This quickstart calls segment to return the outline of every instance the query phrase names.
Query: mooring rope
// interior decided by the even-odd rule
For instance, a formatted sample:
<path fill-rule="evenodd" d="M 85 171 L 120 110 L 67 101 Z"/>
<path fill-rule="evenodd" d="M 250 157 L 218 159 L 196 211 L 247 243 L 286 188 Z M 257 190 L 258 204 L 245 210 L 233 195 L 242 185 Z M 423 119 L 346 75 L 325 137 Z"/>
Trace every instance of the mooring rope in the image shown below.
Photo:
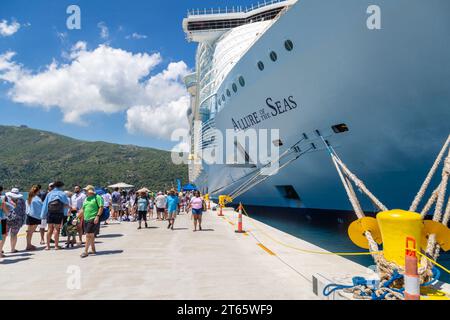
<path fill-rule="evenodd" d="M 449 135 L 443 147 L 437 157 L 424 182 L 421 187 L 414 200 L 409 210 L 411 212 L 416 212 L 419 205 L 433 177 L 439 166 L 446 151 L 450 144 L 450 135 Z"/>

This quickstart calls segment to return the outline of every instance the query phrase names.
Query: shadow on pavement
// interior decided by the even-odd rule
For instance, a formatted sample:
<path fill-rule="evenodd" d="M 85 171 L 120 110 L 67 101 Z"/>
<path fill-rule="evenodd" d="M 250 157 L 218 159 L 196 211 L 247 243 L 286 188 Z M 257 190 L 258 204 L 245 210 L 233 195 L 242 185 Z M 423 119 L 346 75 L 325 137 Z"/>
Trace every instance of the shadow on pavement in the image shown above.
<path fill-rule="evenodd" d="M 25 257 L 30 257 L 34 255 L 31 253 L 26 252 L 22 253 L 12 254 L 8 255 L 8 258 Z M 34 252 L 37 251 L 36 249 Z"/>
<path fill-rule="evenodd" d="M 216 230 L 214 229 L 201 229 L 203 230 L 199 230 L 199 232 L 213 232 Z"/>
<path fill-rule="evenodd" d="M 125 235 L 121 234 L 108 234 L 106 235 L 100 235 L 96 238 L 115 238 L 122 237 Z"/>
<path fill-rule="evenodd" d="M 173 230 L 175 231 L 188 230 L 190 229 L 188 228 L 174 228 Z"/>
<path fill-rule="evenodd" d="M 111 255 L 116 254 L 120 254 L 124 252 L 124 250 L 109 250 L 105 251 L 97 251 L 96 256 Z"/>
<path fill-rule="evenodd" d="M 13 264 L 29 260 L 32 258 L 29 257 L 25 257 L 27 258 L 22 258 L 11 260 L 13 259 L 6 259 L 0 262 L 0 264 Z"/>

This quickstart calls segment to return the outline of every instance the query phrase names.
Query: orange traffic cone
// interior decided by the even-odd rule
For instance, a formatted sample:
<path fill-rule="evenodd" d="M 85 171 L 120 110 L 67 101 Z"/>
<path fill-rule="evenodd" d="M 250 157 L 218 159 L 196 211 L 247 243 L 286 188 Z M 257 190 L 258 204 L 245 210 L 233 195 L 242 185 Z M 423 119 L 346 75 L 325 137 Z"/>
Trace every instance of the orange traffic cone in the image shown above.
<path fill-rule="evenodd" d="M 416 240 L 409 236 L 406 240 L 406 250 L 405 263 L 404 286 L 405 290 L 404 292 L 405 300 L 420 300 L 420 278 L 418 272 L 418 261 L 416 253 Z M 411 242 L 413 245 L 412 249 L 408 246 Z"/>
<path fill-rule="evenodd" d="M 245 231 L 243 229 L 243 225 L 242 208 L 242 204 L 239 205 L 238 214 L 238 224 L 237 222 L 238 229 L 234 232 L 239 233 L 245 233 Z"/>

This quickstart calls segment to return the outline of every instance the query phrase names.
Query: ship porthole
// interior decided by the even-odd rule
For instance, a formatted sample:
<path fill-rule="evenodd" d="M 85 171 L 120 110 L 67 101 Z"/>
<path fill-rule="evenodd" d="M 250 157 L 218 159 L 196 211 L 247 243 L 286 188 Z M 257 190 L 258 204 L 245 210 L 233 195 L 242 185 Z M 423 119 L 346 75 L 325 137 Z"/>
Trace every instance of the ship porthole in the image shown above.
<path fill-rule="evenodd" d="M 286 40 L 284 44 L 287 51 L 292 51 L 294 46 L 292 41 L 290 40 Z"/>
<path fill-rule="evenodd" d="M 223 96 L 222 94 L 222 99 L 225 103 L 225 99 L 226 99 L 224 94 Z"/>
<path fill-rule="evenodd" d="M 231 93 L 229 89 L 227 89 L 226 92 L 227 96 L 230 97 L 231 97 Z"/>
<path fill-rule="evenodd" d="M 261 61 L 259 61 L 257 65 L 258 65 L 259 70 L 263 71 L 264 69 L 264 63 Z"/>
<path fill-rule="evenodd" d="M 239 82 L 242 87 L 246 86 L 245 85 L 245 81 L 243 77 L 241 75 L 239 78 Z"/>
<path fill-rule="evenodd" d="M 276 52 L 272 51 L 270 54 L 270 58 L 273 62 L 277 61 L 277 57 L 278 59 Z"/>
<path fill-rule="evenodd" d="M 232 87 L 233 91 L 236 93 L 238 89 L 237 85 L 234 83 L 233 82 Z"/>

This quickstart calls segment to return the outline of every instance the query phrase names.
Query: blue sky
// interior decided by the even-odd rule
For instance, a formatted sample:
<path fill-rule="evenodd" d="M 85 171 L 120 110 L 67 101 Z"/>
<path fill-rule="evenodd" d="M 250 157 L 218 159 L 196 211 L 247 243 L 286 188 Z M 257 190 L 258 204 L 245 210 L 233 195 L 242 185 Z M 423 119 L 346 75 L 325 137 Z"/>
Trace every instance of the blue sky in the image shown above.
<path fill-rule="evenodd" d="M 98 0 L 74 1 L 52 0 L 27 1 L 23 0 L 1 0 L 0 5 L 0 20 L 11 26 L 14 21 L 20 24 L 20 28 L 12 35 L 0 35 L 0 55 L 14 51 L 14 56 L 6 60 L 9 64 L 9 71 L 15 72 L 13 78 L 20 74 L 20 79 L 2 81 L 0 68 L 0 123 L 10 125 L 26 125 L 30 127 L 42 129 L 85 140 L 99 140 L 124 144 L 133 144 L 164 149 L 170 149 L 175 143 L 170 141 L 167 133 L 159 134 L 157 126 L 158 120 L 171 122 L 171 115 L 156 119 L 150 117 L 151 129 L 141 129 L 145 123 L 136 124 L 134 131 L 124 126 L 130 119 L 139 120 L 139 110 L 149 118 L 147 110 L 155 110 L 158 115 L 168 104 L 175 111 L 178 105 L 187 104 L 180 86 L 182 77 L 194 66 L 196 44 L 186 42 L 181 23 L 188 9 L 197 8 L 212 8 L 255 3 L 251 1 L 225 1 L 125 0 L 116 0 L 112 1 Z M 163 83 L 158 89 L 167 86 L 174 92 L 173 102 L 167 97 L 153 98 L 156 89 L 147 88 L 149 98 L 148 107 L 144 97 L 137 103 L 141 108 L 136 108 L 132 99 L 127 99 L 121 106 L 121 95 L 126 96 L 135 94 L 136 88 L 123 82 L 130 78 L 130 74 L 120 75 L 112 87 L 102 82 L 99 86 L 115 92 L 108 92 L 107 99 L 115 95 L 113 106 L 98 108 L 93 98 L 92 112 L 84 112 L 79 115 L 67 115 L 74 106 L 63 97 L 65 90 L 51 91 L 52 99 L 48 99 L 45 93 L 52 85 L 65 87 L 63 83 L 52 83 L 68 70 L 70 74 L 76 74 L 75 70 L 66 67 L 76 63 L 80 52 L 85 54 L 85 62 L 102 55 L 110 54 L 113 60 L 111 64 L 105 63 L 99 65 L 114 68 L 115 59 L 120 60 L 123 52 L 127 52 L 127 57 L 139 69 L 158 60 L 139 81 L 143 82 L 159 74 L 162 78 L 165 70 L 177 74 Z M 66 12 L 67 7 L 72 4 L 78 5 L 81 10 L 81 30 L 67 30 L 66 21 L 69 16 Z M 71 76 L 69 90 L 74 90 L 74 81 L 87 82 L 82 79 L 76 80 Z M 45 103 L 53 104 L 60 100 L 65 107 L 54 106 L 46 108 Z M 58 72 L 48 72 L 48 67 L 54 61 Z M 108 51 L 97 50 L 102 45 L 112 49 Z M 139 54 L 147 54 L 145 61 L 140 61 Z M 106 27 L 107 35 L 101 35 L 102 27 Z M 81 92 L 71 92 L 82 96 L 88 96 Z M 132 106 L 134 114 L 126 114 Z M 86 70 L 95 73 L 102 72 L 98 70 Z M 80 44 L 80 51 L 73 46 Z M 37 90 L 36 83 L 43 86 Z M 127 93 L 128 87 L 135 91 Z M 174 62 L 173 68 L 167 67 Z M 65 115 L 70 121 L 64 121 Z M 103 110 L 114 110 L 107 113 Z M 118 70 L 114 76 L 122 71 Z M 72 53 L 75 57 L 69 58 Z"/>

